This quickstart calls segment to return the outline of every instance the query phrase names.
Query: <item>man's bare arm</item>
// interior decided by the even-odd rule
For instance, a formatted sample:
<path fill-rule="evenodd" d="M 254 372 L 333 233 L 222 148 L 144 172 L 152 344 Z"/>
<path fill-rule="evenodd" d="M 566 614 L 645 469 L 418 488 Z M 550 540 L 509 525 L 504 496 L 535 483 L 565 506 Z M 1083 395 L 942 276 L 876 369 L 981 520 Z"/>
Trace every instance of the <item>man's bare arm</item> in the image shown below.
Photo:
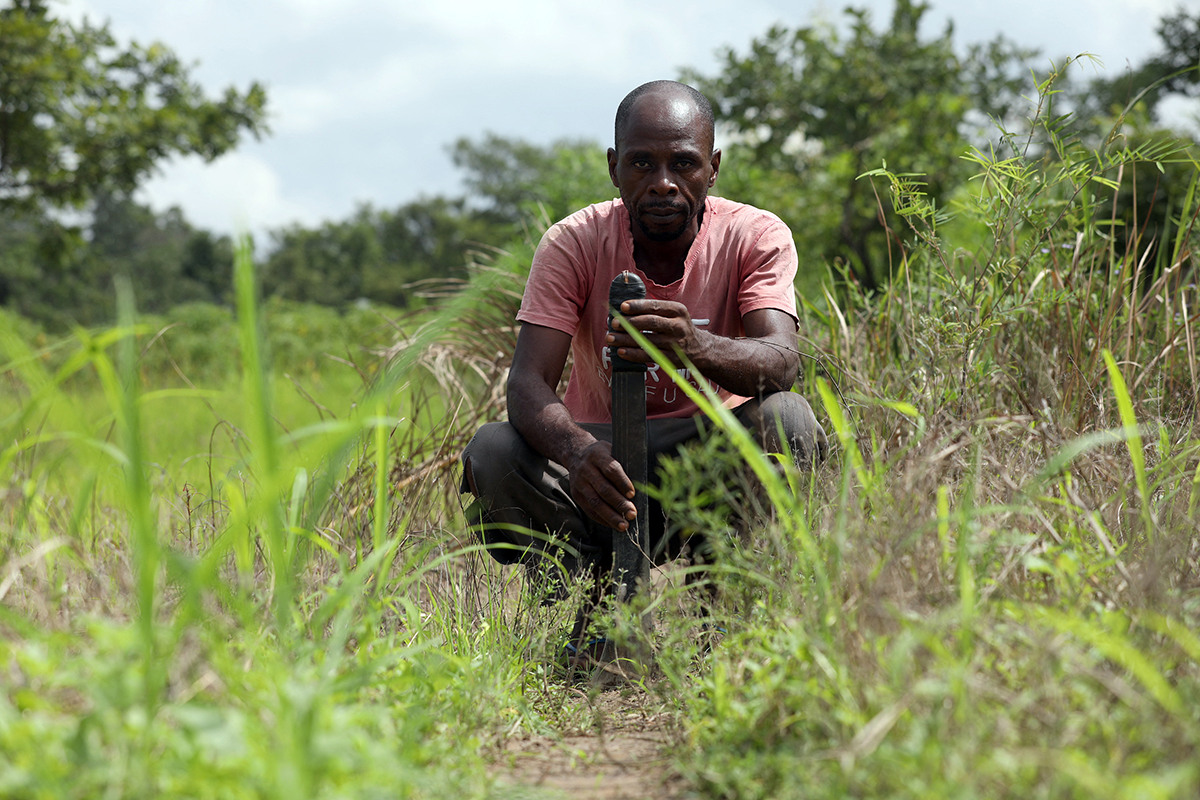
<path fill-rule="evenodd" d="M 551 328 L 523 322 L 519 335 L 508 382 L 507 396 L 509 421 L 534 450 L 569 469 L 572 496 L 581 509 L 600 524 L 624 531 L 635 514 L 633 485 L 612 455 L 609 443 L 599 440 L 577 425 L 555 392 L 570 348 L 571 336 Z"/>
<path fill-rule="evenodd" d="M 646 331 L 648 340 L 679 365 L 681 352 L 705 377 L 734 394 L 750 397 L 764 393 L 791 389 L 798 373 L 799 355 L 796 349 L 796 323 L 788 313 L 774 309 L 760 309 L 749 312 L 742 318 L 746 338 L 734 339 L 719 336 L 695 327 L 685 306 L 674 302 L 648 299 L 622 303 L 622 312 L 638 330 Z M 631 361 L 653 364 L 652 360 L 623 329 L 610 331 L 607 340 L 617 346 L 621 355 Z"/>

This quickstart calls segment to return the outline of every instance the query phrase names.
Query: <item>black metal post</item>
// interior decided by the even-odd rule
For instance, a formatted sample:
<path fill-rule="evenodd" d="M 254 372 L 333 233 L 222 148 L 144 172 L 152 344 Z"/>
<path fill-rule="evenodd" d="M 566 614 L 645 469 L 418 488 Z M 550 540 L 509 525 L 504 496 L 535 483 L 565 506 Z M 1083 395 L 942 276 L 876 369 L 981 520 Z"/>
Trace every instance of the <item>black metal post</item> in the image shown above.
<path fill-rule="evenodd" d="M 646 365 L 628 361 L 618 356 L 615 348 L 609 348 L 612 367 L 612 406 L 613 454 L 637 489 L 634 499 L 637 515 L 625 532 L 613 531 L 614 572 L 615 595 L 619 602 L 627 601 L 642 588 L 649 588 L 649 559 L 648 499 L 642 487 L 648 482 L 648 440 L 645 397 Z M 617 276 L 612 282 L 609 295 L 610 313 L 618 312 L 623 301 L 645 298 L 645 285 L 637 275 L 626 271 Z"/>

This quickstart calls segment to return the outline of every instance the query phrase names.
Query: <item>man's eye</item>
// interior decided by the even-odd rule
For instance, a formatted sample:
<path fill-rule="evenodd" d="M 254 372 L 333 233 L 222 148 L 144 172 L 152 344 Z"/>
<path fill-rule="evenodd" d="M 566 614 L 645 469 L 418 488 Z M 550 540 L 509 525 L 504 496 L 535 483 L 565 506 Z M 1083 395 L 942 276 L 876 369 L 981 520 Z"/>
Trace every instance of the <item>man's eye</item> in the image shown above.
<path fill-rule="evenodd" d="M 636 160 L 632 162 L 632 167 L 639 169 L 645 169 L 649 168 L 649 162 L 645 160 Z"/>
<path fill-rule="evenodd" d="M 676 163 L 676 168 L 680 170 L 685 170 L 689 169 L 693 166 L 693 162 L 687 160 L 683 160 Z"/>

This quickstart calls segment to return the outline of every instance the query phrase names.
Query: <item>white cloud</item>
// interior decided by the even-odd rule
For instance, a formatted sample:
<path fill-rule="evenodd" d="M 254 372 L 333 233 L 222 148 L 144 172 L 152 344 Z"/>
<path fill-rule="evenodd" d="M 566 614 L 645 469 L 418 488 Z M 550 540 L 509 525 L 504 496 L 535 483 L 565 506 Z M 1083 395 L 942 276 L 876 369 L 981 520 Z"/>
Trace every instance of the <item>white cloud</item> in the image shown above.
<path fill-rule="evenodd" d="M 370 119 L 392 116 L 398 106 L 426 100 L 431 88 L 422 77 L 420 65 L 413 60 L 396 56 L 386 56 L 369 68 L 332 70 L 315 81 L 301 84 L 286 84 L 270 92 L 273 121 L 272 128 L 276 135 L 305 134 L 323 130 L 336 131 L 343 135 L 350 135 L 352 123 Z"/>
<path fill-rule="evenodd" d="M 220 231 L 250 231 L 258 233 L 269 227 L 278 227 L 297 220 L 310 225 L 320 220 L 321 213 L 293 202 L 284 195 L 280 178 L 274 169 L 259 155 L 234 152 L 207 164 L 197 157 L 175 159 L 164 168 L 161 174 L 147 182 L 138 194 L 138 199 L 160 209 L 175 206 L 183 207 L 193 225 Z"/>

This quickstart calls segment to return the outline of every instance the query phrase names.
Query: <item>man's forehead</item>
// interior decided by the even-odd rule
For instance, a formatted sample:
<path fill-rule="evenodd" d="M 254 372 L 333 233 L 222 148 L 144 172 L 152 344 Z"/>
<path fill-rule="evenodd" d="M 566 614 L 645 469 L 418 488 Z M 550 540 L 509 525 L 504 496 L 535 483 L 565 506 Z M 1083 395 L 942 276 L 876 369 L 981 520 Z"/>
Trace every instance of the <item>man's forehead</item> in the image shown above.
<path fill-rule="evenodd" d="M 624 157 L 631 158 L 647 156 L 678 158 L 699 158 L 705 155 L 700 137 L 690 135 L 686 138 L 662 137 L 633 138 L 623 144 L 621 152 Z"/>
<path fill-rule="evenodd" d="M 689 97 L 675 93 L 660 92 L 645 94 L 634 103 L 622 131 L 622 140 L 633 134 L 639 138 L 646 137 L 674 142 L 680 149 L 689 149 L 696 146 L 696 139 L 705 139 L 707 133 L 703 118 L 693 101 Z"/>
<path fill-rule="evenodd" d="M 665 122 L 683 126 L 695 125 L 698 112 L 695 102 L 689 97 L 677 92 L 660 91 L 647 93 L 636 100 L 630 111 L 630 122 L 638 121 L 642 122 L 647 117 L 659 117 Z"/>

